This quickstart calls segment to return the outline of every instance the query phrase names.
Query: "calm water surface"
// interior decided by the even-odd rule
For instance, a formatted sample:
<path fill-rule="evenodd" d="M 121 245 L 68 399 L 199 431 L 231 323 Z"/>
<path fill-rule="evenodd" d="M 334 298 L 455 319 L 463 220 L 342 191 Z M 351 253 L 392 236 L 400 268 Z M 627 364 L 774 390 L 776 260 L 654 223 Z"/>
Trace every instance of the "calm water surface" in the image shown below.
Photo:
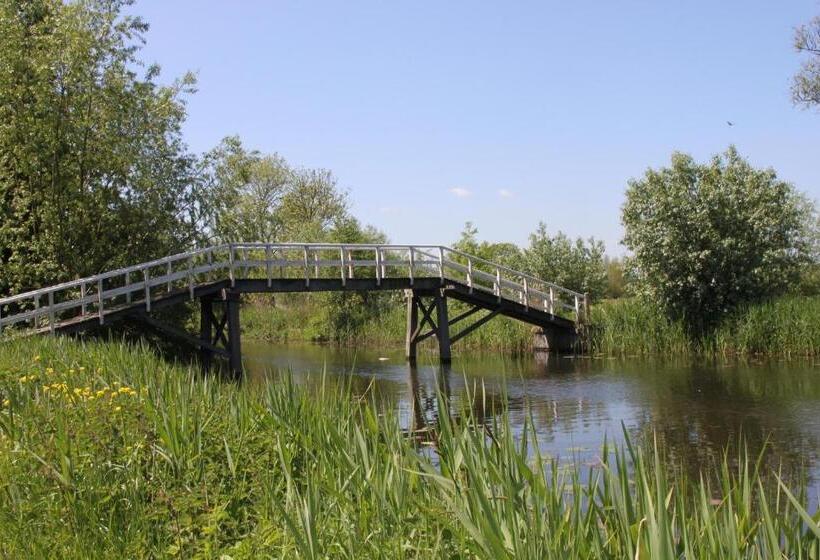
<path fill-rule="evenodd" d="M 437 418 L 436 387 L 440 388 L 457 409 L 469 405 L 478 417 L 490 420 L 505 401 L 513 424 L 519 430 L 529 409 L 532 413 L 543 451 L 558 459 L 595 463 L 604 438 L 622 441 L 622 426 L 637 437 L 655 434 L 669 452 L 671 460 L 692 472 L 711 467 L 715 458 L 729 445 L 730 454 L 736 454 L 738 435 L 742 434 L 751 455 L 763 449 L 767 462 L 788 472 L 805 466 L 812 477 L 812 497 L 816 499 L 820 478 L 820 361 L 668 361 L 551 357 L 545 361 L 528 356 L 517 358 L 490 353 L 456 356 L 451 367 L 439 367 L 434 356 L 421 353 L 418 366 L 411 369 L 400 350 L 354 349 L 309 345 L 278 345 L 243 340 L 243 354 L 252 380 L 262 380 L 289 371 L 297 383 L 317 385 L 324 369 L 330 382 L 348 382 L 357 395 L 371 390 L 380 406 L 397 410 L 404 428 L 415 429 Z M 468 394 L 478 394 L 468 403 Z"/>

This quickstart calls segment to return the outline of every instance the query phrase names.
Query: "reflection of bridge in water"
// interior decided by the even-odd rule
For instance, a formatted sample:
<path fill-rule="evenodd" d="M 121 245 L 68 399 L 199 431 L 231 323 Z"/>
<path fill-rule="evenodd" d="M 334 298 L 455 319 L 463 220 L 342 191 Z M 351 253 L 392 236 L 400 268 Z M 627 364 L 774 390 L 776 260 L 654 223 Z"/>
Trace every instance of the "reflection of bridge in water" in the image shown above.
<path fill-rule="evenodd" d="M 588 301 L 585 295 L 518 271 L 442 246 L 401 245 L 236 243 L 197 250 L 0 299 L 0 329 L 17 326 L 36 332 L 67 333 L 78 332 L 120 320 L 134 320 L 199 349 L 204 369 L 209 369 L 214 355 L 226 358 L 233 376 L 242 374 L 239 301 L 244 293 L 405 291 L 407 298 L 406 358 L 414 363 L 419 343 L 431 337 L 437 338 L 440 362 L 450 362 L 451 345 L 500 314 L 538 327 L 547 348 L 565 351 L 576 347 L 578 328 L 588 314 Z M 151 312 L 189 300 L 199 300 L 201 317 L 199 337 L 160 322 Z M 450 299 L 464 303 L 466 310 L 451 318 L 447 307 Z"/>

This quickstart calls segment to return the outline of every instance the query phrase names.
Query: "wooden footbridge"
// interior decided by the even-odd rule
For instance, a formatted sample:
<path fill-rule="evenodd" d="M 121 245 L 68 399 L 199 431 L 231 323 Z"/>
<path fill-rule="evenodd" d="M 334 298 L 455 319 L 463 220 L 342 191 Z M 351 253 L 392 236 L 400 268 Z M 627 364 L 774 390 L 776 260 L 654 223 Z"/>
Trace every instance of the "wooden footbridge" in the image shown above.
<path fill-rule="evenodd" d="M 33 333 L 74 333 L 119 320 L 136 320 L 198 348 L 204 369 L 209 369 L 214 355 L 226 358 L 233 376 L 241 375 L 240 298 L 242 293 L 259 293 L 402 290 L 407 296 L 406 356 L 415 362 L 418 343 L 433 336 L 437 337 L 440 361 L 449 363 L 451 345 L 499 314 L 540 327 L 549 348 L 565 350 L 575 345 L 577 330 L 589 311 L 586 296 L 535 277 L 443 246 L 405 245 L 233 243 L 204 248 L 0 299 L 0 331 L 11 328 Z M 190 300 L 200 301 L 200 334 L 196 336 L 162 323 L 151 315 L 152 311 Z M 448 298 L 466 303 L 466 310 L 451 318 L 448 312 Z M 455 333 L 452 328 L 475 314 L 484 313 Z"/>

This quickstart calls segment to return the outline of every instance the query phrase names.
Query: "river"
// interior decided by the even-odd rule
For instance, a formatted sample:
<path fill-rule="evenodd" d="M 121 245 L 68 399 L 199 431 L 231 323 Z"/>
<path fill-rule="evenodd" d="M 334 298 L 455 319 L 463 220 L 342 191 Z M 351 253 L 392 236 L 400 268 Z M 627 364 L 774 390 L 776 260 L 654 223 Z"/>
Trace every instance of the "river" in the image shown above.
<path fill-rule="evenodd" d="M 820 360 L 791 361 L 707 360 L 654 360 L 548 356 L 547 360 L 485 353 L 456 356 L 450 367 L 439 366 L 434 354 L 421 352 L 418 366 L 409 367 L 400 350 L 356 349 L 314 345 L 283 345 L 244 340 L 243 347 L 245 366 L 253 383 L 288 372 L 296 383 L 317 386 L 325 371 L 326 384 L 348 383 L 355 395 L 369 392 L 383 409 L 396 409 L 404 429 L 418 429 L 437 417 L 437 386 L 451 401 L 453 410 L 470 405 L 477 418 L 490 422 L 505 401 L 514 429 L 520 429 L 530 409 L 542 451 L 560 461 L 596 464 L 603 440 L 623 441 L 623 426 L 636 439 L 656 436 L 668 454 L 668 460 L 695 475 L 703 469 L 712 469 L 725 449 L 733 459 L 737 457 L 739 436 L 754 459 L 762 449 L 769 468 L 782 468 L 785 474 L 806 468 L 811 479 L 811 496 L 816 499 L 820 485 Z"/>

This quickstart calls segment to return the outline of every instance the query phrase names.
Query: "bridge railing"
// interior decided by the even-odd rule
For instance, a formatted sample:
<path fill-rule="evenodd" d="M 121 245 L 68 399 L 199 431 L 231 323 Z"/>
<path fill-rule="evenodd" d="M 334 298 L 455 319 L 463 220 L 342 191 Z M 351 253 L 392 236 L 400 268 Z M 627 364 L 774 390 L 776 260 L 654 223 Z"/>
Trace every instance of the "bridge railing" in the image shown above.
<path fill-rule="evenodd" d="M 302 279 L 308 289 L 312 279 L 338 278 L 343 285 L 350 279 L 363 278 L 375 279 L 378 286 L 383 279 L 399 277 L 408 279 L 438 277 L 443 282 L 449 279 L 465 284 L 469 289 L 490 293 L 499 299 L 509 299 L 554 315 L 570 316 L 580 323 L 585 317 L 588 306 L 585 295 L 535 277 L 447 247 L 425 245 L 362 244 L 232 243 L 199 249 L 0 299 L 0 329 L 22 323 L 34 328 L 54 328 L 62 322 L 97 316 L 102 324 L 107 313 L 140 303 L 150 312 L 152 300 L 187 288 L 192 299 L 197 285 L 214 281 L 244 278 L 266 279 L 269 285 L 276 279 Z"/>

